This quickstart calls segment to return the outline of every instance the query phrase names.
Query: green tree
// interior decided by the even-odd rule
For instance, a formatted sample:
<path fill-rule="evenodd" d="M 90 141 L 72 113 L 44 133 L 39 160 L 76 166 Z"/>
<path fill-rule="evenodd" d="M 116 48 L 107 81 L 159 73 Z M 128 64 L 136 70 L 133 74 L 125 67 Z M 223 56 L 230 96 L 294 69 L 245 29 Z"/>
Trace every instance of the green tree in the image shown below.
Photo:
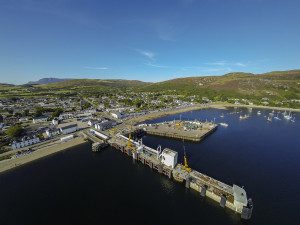
<path fill-rule="evenodd" d="M 29 110 L 27 109 L 26 108 L 23 112 L 23 116 L 29 116 Z"/>
<path fill-rule="evenodd" d="M 52 117 L 51 115 L 52 118 L 59 117 L 59 116 L 63 111 L 63 109 L 59 108 L 56 109 L 56 110 L 52 112 Z"/>
<path fill-rule="evenodd" d="M 38 117 L 42 116 L 44 112 L 44 108 L 42 107 L 38 107 L 36 108 L 35 109 L 34 116 L 37 117 Z"/>
<path fill-rule="evenodd" d="M 11 126 L 6 132 L 7 135 L 11 138 L 15 138 L 20 137 L 23 132 L 24 132 L 23 128 L 19 125 L 14 125 L 16 126 Z"/>
<path fill-rule="evenodd" d="M 0 115 L 0 123 L 3 123 L 3 117 L 4 116 Z"/>

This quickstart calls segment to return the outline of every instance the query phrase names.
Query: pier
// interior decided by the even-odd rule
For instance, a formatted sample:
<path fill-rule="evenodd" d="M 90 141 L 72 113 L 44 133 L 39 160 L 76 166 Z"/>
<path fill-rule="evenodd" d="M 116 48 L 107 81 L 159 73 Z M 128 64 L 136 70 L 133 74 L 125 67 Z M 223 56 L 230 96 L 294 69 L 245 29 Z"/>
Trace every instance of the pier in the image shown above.
<path fill-rule="evenodd" d="M 131 158 L 135 161 L 144 164 L 153 170 L 170 178 L 177 182 L 184 183 L 186 188 L 194 190 L 198 192 L 200 197 L 208 197 L 219 203 L 221 207 L 230 209 L 240 214 L 242 219 L 250 219 L 252 214 L 253 206 L 252 200 L 247 198 L 246 190 L 234 184 L 231 186 L 199 172 L 177 162 L 178 160 L 178 154 L 176 151 L 167 148 L 163 149 L 159 145 L 156 150 L 143 144 L 141 138 L 137 141 L 134 140 L 122 133 L 118 133 L 110 136 L 91 129 L 85 136 L 95 143 L 92 145 L 93 151 L 98 151 L 108 145 L 113 147 Z M 215 125 L 210 123 L 201 126 L 205 131 L 202 132 L 202 136 L 196 137 L 201 140 L 205 136 L 214 131 L 218 127 Z M 183 133 L 184 139 L 193 140 L 187 138 L 187 133 Z M 141 130 L 135 130 L 135 134 L 140 134 Z M 162 127 L 169 126 L 169 124 L 163 124 Z M 196 131 L 198 128 L 199 124 L 196 124 Z"/>
<path fill-rule="evenodd" d="M 144 129 L 147 134 L 166 137 L 178 139 L 188 140 L 191 141 L 198 142 L 202 140 L 207 136 L 212 133 L 217 129 L 217 124 L 211 123 L 211 122 L 189 121 L 173 120 L 175 121 L 170 121 L 166 122 L 151 124 L 143 124 L 139 126 Z"/>

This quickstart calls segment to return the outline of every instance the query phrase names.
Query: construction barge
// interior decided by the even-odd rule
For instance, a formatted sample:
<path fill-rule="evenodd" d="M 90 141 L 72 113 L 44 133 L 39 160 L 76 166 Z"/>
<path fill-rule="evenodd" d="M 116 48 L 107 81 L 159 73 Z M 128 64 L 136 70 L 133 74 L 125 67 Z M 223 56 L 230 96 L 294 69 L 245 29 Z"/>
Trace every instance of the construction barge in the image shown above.
<path fill-rule="evenodd" d="M 214 200 L 219 203 L 221 207 L 225 208 L 226 207 L 240 214 L 242 219 L 246 219 L 247 220 L 251 218 L 253 207 L 253 203 L 250 197 L 248 200 L 246 192 L 243 188 L 236 185 L 231 186 L 199 172 L 190 168 L 187 161 L 186 154 L 184 156 L 184 164 L 178 163 L 178 153 L 175 151 L 168 148 L 162 149 L 160 145 L 156 150 L 143 144 L 141 139 L 137 141 L 131 139 L 131 135 L 129 133 L 129 137 L 119 133 L 111 137 L 101 133 L 100 136 L 93 129 L 89 132 L 91 133 L 104 141 L 104 142 L 127 155 L 133 158 L 133 160 L 148 166 L 155 171 L 164 175 L 171 179 L 181 183 L 184 183 L 186 188 L 192 189 L 200 193 L 200 196 L 204 197 L 206 196 Z M 97 147 L 97 151 L 104 145 L 99 143 L 94 143 L 93 148 Z"/>
<path fill-rule="evenodd" d="M 207 136 L 212 133 L 217 129 L 218 125 L 210 122 L 191 121 L 187 121 L 175 120 L 174 121 L 170 121 L 166 122 L 151 124 L 142 124 L 138 126 L 143 129 L 146 133 L 151 135 L 167 137 L 171 138 L 187 140 L 191 141 L 198 142 L 202 140 Z"/>

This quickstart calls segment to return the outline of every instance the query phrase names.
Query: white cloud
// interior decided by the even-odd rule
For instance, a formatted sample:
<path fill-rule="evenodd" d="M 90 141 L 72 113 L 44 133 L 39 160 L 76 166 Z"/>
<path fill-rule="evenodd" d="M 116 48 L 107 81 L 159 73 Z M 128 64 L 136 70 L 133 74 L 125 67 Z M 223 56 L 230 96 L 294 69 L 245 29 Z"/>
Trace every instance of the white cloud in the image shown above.
<path fill-rule="evenodd" d="M 93 70 L 106 70 L 109 68 L 107 67 L 96 67 L 86 66 L 83 68 Z"/>
<path fill-rule="evenodd" d="M 168 66 L 161 65 L 150 63 L 152 62 L 148 62 L 146 63 L 145 64 L 145 65 L 158 68 L 171 68 Z"/>
<path fill-rule="evenodd" d="M 154 59 L 155 61 L 155 53 L 152 52 L 147 50 L 135 49 L 136 51 L 145 57 L 153 61 Z"/>
<path fill-rule="evenodd" d="M 230 62 L 225 60 L 221 60 L 221 61 L 212 62 L 208 63 L 206 63 L 206 65 L 217 66 L 224 66 L 222 67 L 226 66 L 228 67 L 232 66 L 241 67 L 245 67 L 249 64 L 248 63 L 238 62 Z"/>

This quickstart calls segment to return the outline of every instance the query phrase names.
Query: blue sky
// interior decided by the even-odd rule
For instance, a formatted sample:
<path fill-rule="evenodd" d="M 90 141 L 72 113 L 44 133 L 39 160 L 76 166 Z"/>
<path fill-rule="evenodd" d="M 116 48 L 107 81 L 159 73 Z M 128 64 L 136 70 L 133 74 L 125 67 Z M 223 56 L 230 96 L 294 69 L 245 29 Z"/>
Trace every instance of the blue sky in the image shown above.
<path fill-rule="evenodd" d="M 75 78 L 124 79 L 135 79 L 147 81 L 161 81 L 177 77 L 211 75 L 218 75 L 236 71 L 259 73 L 276 70 L 300 69 L 300 1 L 294 0 L 111 0 L 0 0 L 0 83 L 23 83 L 45 77 Z"/>

